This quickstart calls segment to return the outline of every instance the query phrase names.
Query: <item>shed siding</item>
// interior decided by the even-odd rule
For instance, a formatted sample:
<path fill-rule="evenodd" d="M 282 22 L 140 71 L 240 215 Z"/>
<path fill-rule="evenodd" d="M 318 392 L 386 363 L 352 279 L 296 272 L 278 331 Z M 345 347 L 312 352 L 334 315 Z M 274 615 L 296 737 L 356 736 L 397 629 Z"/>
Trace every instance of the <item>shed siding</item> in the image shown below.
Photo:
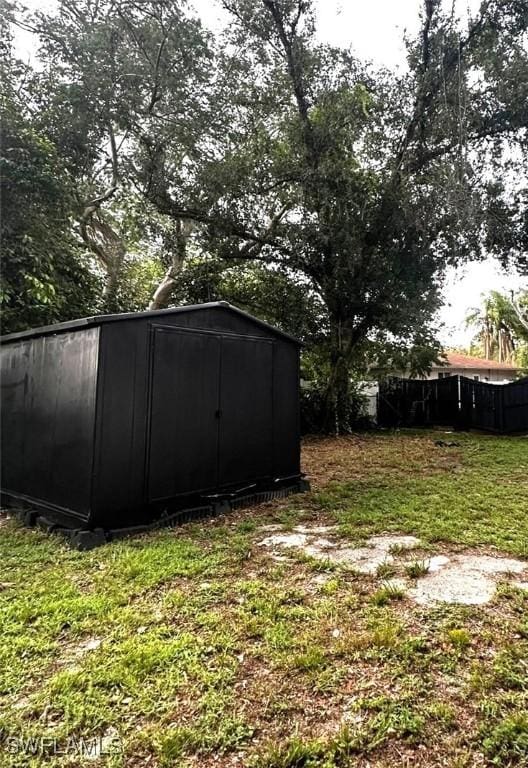
<path fill-rule="evenodd" d="M 299 389 L 299 350 L 295 345 L 281 343 L 274 344 L 274 356 L 273 369 L 274 373 L 273 394 L 273 472 L 275 476 L 287 476 L 300 473 L 300 412 Z"/>
<path fill-rule="evenodd" d="M 96 390 L 99 328 L 91 329 L 20 341 L 2 348 L 2 489 L 10 494 L 50 503 L 57 507 L 75 511 L 82 520 L 89 515 L 92 472 L 92 452 Z"/>
<path fill-rule="evenodd" d="M 256 340 L 244 337 L 224 336 L 222 342 L 220 385 L 220 404 L 219 481 L 223 485 L 268 478 L 272 475 L 273 405 L 273 343 L 271 339 Z"/>
<path fill-rule="evenodd" d="M 101 343 L 100 376 L 98 386 L 98 399 L 95 453 L 96 461 L 92 504 L 94 525 L 104 525 L 105 516 L 111 516 L 116 526 L 132 525 L 141 519 L 141 510 L 145 492 L 145 464 L 147 412 L 148 363 L 149 359 L 149 329 L 147 320 L 137 319 L 104 325 L 101 329 Z"/>
<path fill-rule="evenodd" d="M 142 523 L 164 511 L 169 501 L 188 496 L 199 503 L 200 493 L 242 487 L 246 484 L 299 474 L 298 342 L 228 307 L 212 305 L 185 312 L 102 318 L 100 325 L 71 327 L 2 341 L 4 425 L 3 491 L 18 493 L 56 513 L 63 511 L 88 527 L 123 528 Z M 172 343 L 185 335 L 204 344 Z"/>
<path fill-rule="evenodd" d="M 150 397 L 151 420 L 149 425 L 148 490 L 149 501 L 159 501 L 183 494 L 214 488 L 218 482 L 218 420 L 215 416 L 218 406 L 219 391 L 218 374 L 220 363 L 220 341 L 217 335 L 173 328 L 154 326 Z"/>

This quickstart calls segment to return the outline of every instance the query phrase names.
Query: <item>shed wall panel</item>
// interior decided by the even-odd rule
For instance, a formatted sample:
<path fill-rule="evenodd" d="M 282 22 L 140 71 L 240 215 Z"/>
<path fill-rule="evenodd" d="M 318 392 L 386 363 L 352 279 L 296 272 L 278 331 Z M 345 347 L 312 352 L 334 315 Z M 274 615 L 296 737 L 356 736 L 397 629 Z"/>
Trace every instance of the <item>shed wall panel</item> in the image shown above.
<path fill-rule="evenodd" d="M 275 476 L 289 476 L 300 473 L 300 413 L 299 390 L 299 351 L 295 345 L 279 342 L 274 345 L 274 357 L 273 370 L 274 374 L 273 389 L 273 472 Z"/>
<path fill-rule="evenodd" d="M 150 501 L 167 499 L 178 495 L 214 489 L 218 482 L 218 423 L 219 379 L 221 342 L 218 336 L 193 330 L 154 327 L 150 403 L 148 493 Z"/>
<path fill-rule="evenodd" d="M 101 337 L 101 354 L 98 393 L 96 457 L 93 503 L 94 524 L 101 525 L 110 517 L 114 527 L 124 527 L 134 524 L 142 518 L 145 493 L 145 464 L 148 411 L 147 399 L 149 364 L 149 323 L 143 319 L 118 322 L 103 326 Z"/>
<path fill-rule="evenodd" d="M 4 491 L 62 508 L 81 518 L 87 518 L 90 508 L 99 328 L 25 340 L 2 347 L 2 487 Z"/>
<path fill-rule="evenodd" d="M 270 477 L 272 472 L 273 406 L 273 341 L 264 339 L 260 340 L 234 336 L 222 336 L 220 384 L 220 430 L 219 453 L 219 480 L 222 485 L 226 485 Z"/>

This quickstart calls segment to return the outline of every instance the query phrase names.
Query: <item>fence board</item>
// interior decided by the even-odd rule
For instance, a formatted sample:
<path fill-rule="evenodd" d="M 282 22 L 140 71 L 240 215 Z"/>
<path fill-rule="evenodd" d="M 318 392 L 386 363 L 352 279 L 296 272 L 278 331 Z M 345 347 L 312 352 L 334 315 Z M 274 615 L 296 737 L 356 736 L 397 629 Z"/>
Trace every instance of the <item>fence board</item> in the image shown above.
<path fill-rule="evenodd" d="M 462 376 L 451 376 L 443 379 L 431 380 L 402 379 L 393 377 L 380 383 L 378 403 L 378 421 L 381 425 L 391 427 L 407 427 L 440 425 L 466 429 L 473 428 L 502 433 L 508 433 L 528 431 L 528 379 L 504 385 L 499 385 L 476 381 Z"/>

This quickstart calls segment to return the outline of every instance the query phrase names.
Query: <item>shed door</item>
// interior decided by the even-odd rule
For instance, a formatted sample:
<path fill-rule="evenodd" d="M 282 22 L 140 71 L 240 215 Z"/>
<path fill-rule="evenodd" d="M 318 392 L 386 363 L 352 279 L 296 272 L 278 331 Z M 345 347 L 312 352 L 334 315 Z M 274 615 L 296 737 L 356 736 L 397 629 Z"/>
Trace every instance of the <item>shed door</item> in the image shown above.
<path fill-rule="evenodd" d="M 154 329 L 152 376 L 148 495 L 150 501 L 167 499 L 178 495 L 209 490 L 272 475 L 272 409 L 273 345 L 272 341 L 234 335 L 230 336 L 163 326 Z"/>
<path fill-rule="evenodd" d="M 272 445 L 273 345 L 271 341 L 245 337 L 232 337 L 224 336 L 222 340 L 220 402 L 219 475 L 220 484 L 236 483 L 272 475 Z"/>
<path fill-rule="evenodd" d="M 165 499 L 178 495 L 213 488 L 218 484 L 218 415 L 220 353 L 221 337 L 210 334 L 165 327 L 154 329 L 151 395 L 151 410 L 148 496 L 150 501 Z"/>

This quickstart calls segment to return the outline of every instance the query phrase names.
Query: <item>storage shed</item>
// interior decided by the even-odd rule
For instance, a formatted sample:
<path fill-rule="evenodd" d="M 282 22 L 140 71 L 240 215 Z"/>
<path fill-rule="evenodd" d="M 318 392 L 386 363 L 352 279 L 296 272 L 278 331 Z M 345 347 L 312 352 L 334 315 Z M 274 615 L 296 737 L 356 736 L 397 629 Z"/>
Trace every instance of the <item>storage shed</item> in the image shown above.
<path fill-rule="evenodd" d="M 218 302 L 165 310 L 92 317 L 1 337 L 2 437 L 2 495 L 11 505 L 27 505 L 60 526 L 81 530 L 122 529 L 144 525 L 178 512 L 245 497 L 301 489 L 299 415 L 299 341 L 226 303 Z"/>

